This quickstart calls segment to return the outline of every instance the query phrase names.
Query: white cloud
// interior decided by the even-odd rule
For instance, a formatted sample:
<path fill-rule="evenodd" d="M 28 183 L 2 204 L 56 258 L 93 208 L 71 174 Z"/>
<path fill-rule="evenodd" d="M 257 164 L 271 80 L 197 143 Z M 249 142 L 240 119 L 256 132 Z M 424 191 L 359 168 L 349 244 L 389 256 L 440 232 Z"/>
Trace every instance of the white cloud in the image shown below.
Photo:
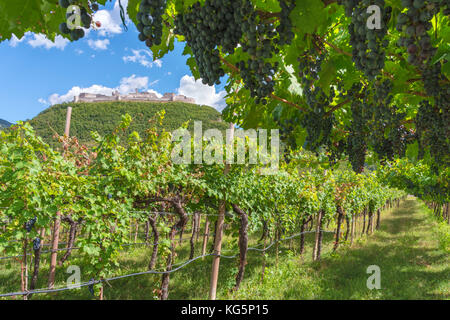
<path fill-rule="evenodd" d="M 122 58 L 125 63 L 128 62 L 138 63 L 145 67 L 150 68 L 154 66 L 155 64 L 158 68 L 162 67 L 162 61 L 157 59 L 158 60 L 152 61 L 153 57 L 151 51 L 143 49 L 139 50 L 135 50 L 133 49 L 131 50 L 133 54 L 129 56 L 125 56 Z"/>
<path fill-rule="evenodd" d="M 144 89 L 148 87 L 148 77 L 136 77 L 136 75 L 133 75 L 127 78 L 122 78 L 119 87 L 116 89 L 122 94 L 126 94 L 136 90 L 137 89 Z"/>
<path fill-rule="evenodd" d="M 43 34 L 33 34 L 33 39 L 30 39 L 26 42 L 34 48 L 39 47 L 44 47 L 47 49 L 56 48 L 62 50 L 63 50 L 70 41 L 68 39 L 64 38 L 60 35 L 57 35 L 54 42 L 50 40 Z"/>
<path fill-rule="evenodd" d="M 12 47 L 16 47 L 17 45 L 25 40 L 28 33 L 26 34 L 20 39 L 13 34 L 10 40 L 9 41 L 9 45 Z"/>
<path fill-rule="evenodd" d="M 75 49 L 75 52 L 79 55 L 83 54 L 85 52 L 83 50 L 79 49 Z"/>
<path fill-rule="evenodd" d="M 148 90 L 147 91 L 147 92 L 152 93 L 153 93 L 159 98 L 161 98 L 163 95 L 156 91 L 152 89 Z"/>
<path fill-rule="evenodd" d="M 221 111 L 225 108 L 226 104 L 225 99 L 226 91 L 216 92 L 215 86 L 204 85 L 200 79 L 196 81 L 194 77 L 186 75 L 181 78 L 180 82 L 180 86 L 177 90 L 177 93 L 185 96 L 194 98 L 197 104 L 206 105 L 213 107 L 219 111 Z"/>
<path fill-rule="evenodd" d="M 48 101 L 42 98 L 40 98 L 39 97 L 38 102 L 42 104 L 47 105 L 49 104 Z"/>
<path fill-rule="evenodd" d="M 122 21 L 120 17 L 120 9 L 119 2 L 120 1 L 116 0 L 113 10 L 109 11 L 110 10 L 100 10 L 95 13 L 93 17 L 93 21 L 99 21 L 101 24 L 100 28 L 97 29 L 102 37 L 103 36 L 118 34 L 123 33 L 122 26 Z M 130 20 L 127 14 L 126 9 L 128 4 L 128 0 L 122 0 L 121 2 L 123 7 L 125 10 L 125 21 L 127 24 Z"/>
<path fill-rule="evenodd" d="M 57 94 L 53 94 L 48 98 L 48 102 L 44 99 L 39 99 L 40 103 L 48 104 L 52 105 L 67 102 L 73 101 L 74 97 L 79 95 L 81 93 L 88 93 L 97 94 L 112 95 L 113 91 L 118 91 L 122 94 L 126 94 L 135 91 L 136 89 L 140 90 L 144 90 L 148 88 L 149 81 L 148 77 L 138 77 L 134 74 L 129 77 L 122 78 L 118 87 L 112 88 L 96 84 L 86 88 L 82 88 L 78 86 L 74 86 L 66 93 L 61 95 Z M 153 90 L 148 90 L 148 92 L 153 92 L 159 96 L 163 96 L 157 92 Z"/>
<path fill-rule="evenodd" d="M 110 42 L 108 39 L 97 40 L 93 40 L 89 39 L 88 42 L 88 44 L 92 49 L 97 50 L 105 50 L 107 49 Z"/>

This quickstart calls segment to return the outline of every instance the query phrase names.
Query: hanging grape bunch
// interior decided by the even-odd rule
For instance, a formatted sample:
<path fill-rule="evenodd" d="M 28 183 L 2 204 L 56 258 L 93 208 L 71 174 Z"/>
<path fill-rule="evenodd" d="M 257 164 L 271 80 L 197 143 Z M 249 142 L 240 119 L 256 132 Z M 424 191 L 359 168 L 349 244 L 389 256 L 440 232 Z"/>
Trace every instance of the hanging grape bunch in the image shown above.
<path fill-rule="evenodd" d="M 422 79 L 425 91 L 429 97 L 433 97 L 432 102 L 426 101 L 421 102 L 420 107 L 415 120 L 417 128 L 417 136 L 420 148 L 419 152 L 422 156 L 425 150 L 423 149 L 426 145 L 432 156 L 438 159 L 438 163 L 443 163 L 448 162 L 449 145 L 446 141 L 450 133 L 448 127 L 449 117 L 450 85 L 445 77 L 442 73 L 442 63 L 447 63 L 446 59 L 432 63 L 432 60 L 438 49 L 432 46 L 432 40 L 429 31 L 431 30 L 433 17 L 443 9 L 444 14 L 449 15 L 449 0 L 402 0 L 402 4 L 408 11 L 399 15 L 397 21 L 397 30 L 403 33 L 398 44 L 406 48 L 408 53 L 408 62 L 413 65 L 418 67 L 422 74 Z"/>
<path fill-rule="evenodd" d="M 289 147 L 294 151 L 297 147 L 296 138 L 294 133 L 296 125 L 298 122 L 301 115 L 301 111 L 295 109 L 295 113 L 288 118 L 284 119 L 279 119 L 281 118 L 277 115 L 275 113 L 273 118 L 279 129 L 280 137 L 281 141 L 282 141 Z M 288 154 L 288 152 L 285 153 Z"/>
<path fill-rule="evenodd" d="M 361 70 L 370 80 L 374 79 L 384 67 L 385 61 L 385 48 L 389 45 L 389 41 L 385 38 L 388 28 L 388 23 L 391 17 L 392 7 L 385 7 L 385 0 L 342 0 L 339 2 L 345 6 L 346 15 L 352 19 L 349 25 L 350 43 L 353 49 L 352 53 L 353 61 L 357 69 Z M 373 13 L 368 12 L 368 7 L 376 4 L 380 10 L 381 15 L 380 28 L 369 29 L 367 25 L 369 18 L 373 18 Z"/>
<path fill-rule="evenodd" d="M 421 147 L 427 147 L 431 155 L 436 159 L 437 163 L 449 165 L 449 161 L 450 147 L 447 142 L 448 136 L 448 123 L 445 122 L 445 112 L 441 112 L 438 108 L 433 106 L 431 103 L 425 100 L 421 102 L 415 121 L 417 130 L 417 137 L 421 143 L 420 144 Z M 421 153 L 423 153 L 423 149 Z"/>
<path fill-rule="evenodd" d="M 371 107 L 369 104 L 369 91 L 359 82 L 355 82 L 347 92 L 342 93 L 342 96 L 345 97 L 351 101 L 352 123 L 348 129 L 350 133 L 347 142 L 347 153 L 354 172 L 362 172 L 364 168 L 365 158 L 368 146 L 367 141 L 369 131 L 367 123 L 372 118 Z"/>
<path fill-rule="evenodd" d="M 35 217 L 31 219 L 25 223 L 25 228 L 27 232 L 30 232 L 32 229 L 37 220 L 37 217 Z"/>
<path fill-rule="evenodd" d="M 326 110 L 331 104 L 335 97 L 335 91 L 332 86 L 328 95 L 319 85 L 314 85 L 315 81 L 319 80 L 319 73 L 321 72 L 322 64 L 326 57 L 324 47 L 320 52 L 315 49 L 308 50 L 298 59 L 299 63 L 299 76 L 300 82 L 306 102 L 309 108 L 309 112 L 304 115 L 300 123 L 307 131 L 306 146 L 313 151 L 317 151 L 320 146 L 330 144 L 330 136 L 334 121 L 334 114 L 326 116 Z"/>
<path fill-rule="evenodd" d="M 162 17 L 165 11 L 166 7 L 166 0 L 142 0 L 140 4 L 138 13 L 137 14 L 137 19 L 138 21 L 137 28 L 139 32 L 139 36 L 138 37 L 140 41 L 145 41 L 146 45 L 150 48 L 154 45 L 160 45 L 162 41 L 163 19 Z"/>
<path fill-rule="evenodd" d="M 59 5 L 66 10 L 69 6 L 74 5 L 78 6 L 80 9 L 80 13 L 79 11 L 81 26 L 74 27 L 72 30 L 69 26 L 67 22 L 62 22 L 59 26 L 61 33 L 70 35 L 70 37 L 73 41 L 77 41 L 85 36 L 85 32 L 83 28 L 89 29 L 91 25 L 92 21 L 92 16 L 88 13 L 87 9 L 80 5 L 78 0 L 59 0 Z M 74 11 L 72 12 L 66 12 L 66 19 L 73 19 L 74 15 L 79 13 Z M 92 5 L 93 9 L 98 9 L 98 6 Z"/>
<path fill-rule="evenodd" d="M 436 63 L 423 66 L 422 75 L 422 79 L 424 86 L 425 91 L 429 96 L 434 97 L 436 106 L 443 110 L 448 108 L 450 99 L 450 85 L 444 74 L 442 74 L 442 66 L 440 61 L 436 62 Z M 447 59 L 443 59 L 443 64 L 447 63 Z"/>
<path fill-rule="evenodd" d="M 279 1 L 281 7 L 280 16 L 280 23 L 276 30 L 279 35 L 279 39 L 276 39 L 276 43 L 282 46 L 286 44 L 290 45 L 295 35 L 292 30 L 292 22 L 290 19 L 290 14 L 295 7 L 295 1 L 290 2 L 285 0 Z"/>
<path fill-rule="evenodd" d="M 188 44 L 193 52 L 203 83 L 209 85 L 220 84 L 220 78 L 226 74 L 221 66 L 219 51 L 217 46 L 222 46 L 222 50 L 226 53 L 233 53 L 239 42 L 242 36 L 242 32 L 240 25 L 244 18 L 245 13 L 252 9 L 250 1 L 212 0 L 207 0 L 203 6 L 198 2 L 194 3 L 187 12 L 177 15 L 175 19 L 176 33 L 185 37 Z"/>
<path fill-rule="evenodd" d="M 93 278 L 92 277 L 89 281 L 88 289 L 92 296 L 94 296 L 94 289 L 95 279 Z"/>
<path fill-rule="evenodd" d="M 41 245 L 41 239 L 39 238 L 35 238 L 33 241 L 33 250 L 36 251 L 40 249 Z"/>
<path fill-rule="evenodd" d="M 272 22 L 265 20 L 259 16 L 252 6 L 248 13 L 247 20 L 243 22 L 241 28 L 244 35 L 242 42 L 242 51 L 249 53 L 249 58 L 236 63 L 236 67 L 240 69 L 240 75 L 243 80 L 245 88 L 250 91 L 250 96 L 256 98 L 255 102 L 264 104 L 268 103 L 266 98 L 274 91 L 274 76 L 278 69 L 278 62 L 273 63 L 267 60 L 271 59 L 274 53 L 278 54 L 279 50 L 278 45 L 290 44 L 294 36 L 292 29 L 292 24 L 289 15 L 295 7 L 295 2 L 280 1 L 281 10 L 280 15 L 280 22 L 276 29 Z"/>
<path fill-rule="evenodd" d="M 408 53 L 408 62 L 413 65 L 423 68 L 425 63 L 426 65 L 435 54 L 437 49 L 432 46 L 431 39 L 428 32 L 432 27 L 431 21 L 434 15 L 440 11 L 440 1 L 410 0 L 402 0 L 402 5 L 408 10 L 405 12 L 398 15 L 396 27 L 398 31 L 403 33 L 402 37 L 399 39 L 398 44 L 406 48 Z"/>
<path fill-rule="evenodd" d="M 256 98 L 256 103 L 267 103 L 266 98 L 274 91 L 274 76 L 279 63 L 268 62 L 279 49 L 275 47 L 275 43 L 282 45 L 290 43 L 294 35 L 291 30 L 292 26 L 288 16 L 294 7 L 294 1 L 280 1 L 281 10 L 280 15 L 280 23 L 277 27 L 274 21 L 260 17 L 250 0 L 206 0 L 202 6 L 199 1 L 195 3 L 184 13 L 178 14 L 175 19 L 175 33 L 184 36 L 194 55 L 203 83 L 209 85 L 220 84 L 220 78 L 226 74 L 222 68 L 219 46 L 224 53 L 232 54 L 240 44 L 242 51 L 248 54 L 245 58 L 235 64 L 239 70 L 244 83 L 244 87 L 250 91 L 251 97 Z"/>
<path fill-rule="evenodd" d="M 387 159 L 392 160 L 394 154 L 394 150 L 392 141 L 385 137 L 385 132 L 390 128 L 393 121 L 393 116 L 396 111 L 396 107 L 391 107 L 390 104 L 392 100 L 392 96 L 390 93 L 392 89 L 392 84 L 390 80 L 377 79 L 372 90 L 373 92 L 373 99 L 374 103 L 370 105 L 373 115 L 370 134 L 368 139 L 376 152 L 379 155 L 380 159 Z"/>
<path fill-rule="evenodd" d="M 402 124 L 402 120 L 407 114 L 398 111 L 398 107 L 395 105 L 391 105 L 393 98 L 391 93 L 393 85 L 391 80 L 387 79 L 383 81 L 380 80 L 374 83 L 374 97 L 372 106 L 374 115 L 370 135 L 372 141 L 377 141 L 373 143 L 375 151 L 377 152 L 380 158 L 385 158 L 391 160 L 397 155 L 403 157 L 406 151 L 407 145 L 409 143 L 415 138 L 413 133 Z M 385 136 L 387 131 L 388 133 L 386 138 Z"/>

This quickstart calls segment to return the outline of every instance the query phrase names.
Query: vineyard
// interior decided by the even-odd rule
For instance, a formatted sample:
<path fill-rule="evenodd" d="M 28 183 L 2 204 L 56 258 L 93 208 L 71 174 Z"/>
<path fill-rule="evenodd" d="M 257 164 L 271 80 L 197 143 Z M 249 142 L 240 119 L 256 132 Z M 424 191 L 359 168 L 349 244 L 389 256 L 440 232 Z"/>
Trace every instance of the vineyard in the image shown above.
<path fill-rule="evenodd" d="M 149 129 L 145 138 L 140 138 L 135 132 L 128 137 L 128 147 L 121 146 L 118 134 L 129 126 L 131 119 L 126 116 L 113 134 L 97 138 L 98 146 L 91 150 L 79 146 L 75 138 L 65 140 L 66 150 L 63 154 L 52 151 L 34 132 L 28 124 L 14 126 L 10 132 L 1 134 L 2 222 L 1 246 L 5 255 L 21 257 L 22 288 L 19 294 L 30 295 L 36 290 L 40 261 L 44 242 L 51 245 L 50 273 L 48 277 L 49 288 L 54 288 L 55 269 L 69 263 L 75 246 L 80 258 L 90 269 L 84 271 L 92 281 L 84 284 L 94 287 L 98 296 L 102 297 L 103 279 L 114 278 L 121 249 L 130 243 L 130 233 L 136 240 L 139 225 L 145 226 L 145 242 L 153 241 L 148 252 L 148 269 L 144 273 L 162 273 L 160 299 L 168 299 L 170 273 L 179 269 L 173 263 L 176 253 L 177 234 L 182 239 L 190 224 L 191 261 L 194 257 L 195 239 L 199 237 L 201 220 L 206 220 L 202 252 L 202 256 L 211 255 L 218 257 L 222 254 L 206 252 L 207 235 L 210 229 L 217 233 L 217 213 L 220 206 L 225 206 L 228 232 L 237 236 L 237 242 L 239 263 L 234 290 L 238 289 L 244 277 L 248 250 L 265 251 L 282 240 L 300 237 L 299 255 L 303 250 L 305 233 L 315 232 L 313 259 L 320 260 L 323 235 L 327 225 L 335 225 L 333 250 L 337 250 L 341 241 L 353 242 L 356 233 L 371 234 L 379 227 L 383 210 L 404 198 L 405 192 L 383 186 L 375 174 L 359 174 L 347 169 L 330 171 L 319 169 L 299 170 L 302 157 L 294 158 L 275 175 L 259 175 L 260 166 L 232 166 L 227 174 L 223 175 L 224 166 L 174 165 L 171 160 L 171 139 L 168 133 L 156 135 L 156 129 Z M 67 248 L 59 250 L 58 231 L 68 229 Z M 261 233 L 258 248 L 248 248 L 249 234 Z M 162 265 L 164 270 L 159 272 L 154 268 Z M 33 256 L 32 263 L 28 263 L 28 255 Z M 28 272 L 32 280 L 28 284 Z"/>
<path fill-rule="evenodd" d="M 352 246 L 358 241 L 376 236 L 386 217 L 405 204 L 409 209 L 411 196 L 425 204 L 443 227 L 442 251 L 448 255 L 450 133 L 450 18 L 450 2 L 445 0 L 177 0 L 128 0 L 125 7 L 118 1 L 123 24 L 126 13 L 136 27 L 138 39 L 150 49 L 154 59 L 161 59 L 174 50 L 175 43 L 184 45 L 183 54 L 194 77 L 209 86 L 225 84 L 227 106 L 221 117 L 230 124 L 229 146 L 218 145 L 206 138 L 200 141 L 203 151 L 198 162 L 180 164 L 172 159 L 181 154 L 175 143 L 181 142 L 174 133 L 164 129 L 164 111 L 159 112 L 150 119 L 140 119 L 138 133 L 125 103 L 121 103 L 121 123 L 107 123 L 109 134 L 92 131 L 88 147 L 68 132 L 53 132 L 58 138 L 50 144 L 37 134 L 29 122 L 20 122 L 0 133 L 0 267 L 14 271 L 15 279 L 8 282 L 9 292 L 0 292 L 0 299 L 54 297 L 79 288 L 88 289 L 92 297 L 108 300 L 107 287 L 121 279 L 140 277 L 153 280 L 140 289 L 144 298 L 167 300 L 183 284 L 179 277 L 175 285 L 172 278 L 194 265 L 212 265 L 200 278 L 209 283 L 209 292 L 200 298 L 216 299 L 223 285 L 239 297 L 251 267 L 252 282 L 257 268 L 261 283 L 267 275 L 266 269 L 284 265 L 279 254 L 287 250 L 300 262 L 308 254 L 312 262 L 320 265 L 325 249 L 332 255 Z M 4 23 L 0 24 L 0 41 L 22 36 L 27 32 L 40 32 L 53 40 L 57 34 L 75 42 L 100 26 L 92 17 L 107 0 L 29 0 L 29 7 L 0 5 Z M 232 132 L 260 128 L 279 129 L 282 147 L 277 169 L 267 174 L 268 160 L 260 156 L 255 163 L 238 164 L 221 161 L 209 164 L 205 156 L 216 159 L 240 143 Z M 135 272 L 123 272 L 124 261 L 133 250 L 138 250 L 144 266 Z M 61 272 L 83 265 L 81 281 L 72 285 L 62 282 Z M 197 159 L 194 149 L 198 142 L 190 137 L 187 158 Z M 253 155 L 254 147 L 244 143 L 247 159 Z M 221 283 L 223 273 L 231 274 L 232 282 Z M 58 107 L 58 117 L 63 118 L 66 105 Z M 72 28 L 74 14 L 81 21 L 78 27 Z M 260 143 L 255 150 L 264 151 L 268 147 Z M 176 111 L 167 127 L 172 128 L 176 117 Z M 193 124 L 187 121 L 181 127 L 190 129 Z"/>

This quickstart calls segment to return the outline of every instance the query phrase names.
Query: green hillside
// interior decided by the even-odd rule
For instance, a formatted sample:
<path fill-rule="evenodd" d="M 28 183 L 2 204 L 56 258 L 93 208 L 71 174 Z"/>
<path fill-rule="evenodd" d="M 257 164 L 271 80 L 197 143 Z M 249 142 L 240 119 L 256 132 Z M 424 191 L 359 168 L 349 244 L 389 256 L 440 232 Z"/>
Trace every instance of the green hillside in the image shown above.
<path fill-rule="evenodd" d="M 12 124 L 5 120 L 1 119 L 0 120 L 0 130 L 2 130 L 2 129 L 10 127 Z"/>
<path fill-rule="evenodd" d="M 189 126 L 189 130 L 193 131 L 193 120 L 202 121 L 204 130 L 212 128 L 216 128 L 222 131 L 227 129 L 228 125 L 221 120 L 221 114 L 212 107 L 178 102 L 159 103 L 145 102 L 118 102 L 80 103 L 75 103 L 55 105 L 47 109 L 31 120 L 30 122 L 40 136 L 48 143 L 53 146 L 59 145 L 54 138 L 55 131 L 59 134 L 63 134 L 64 130 L 67 106 L 73 106 L 70 135 L 78 138 L 82 143 L 89 144 L 92 140 L 90 134 L 91 131 L 96 131 L 102 135 L 109 133 L 115 128 L 120 121 L 123 114 L 127 113 L 131 115 L 133 120 L 130 131 L 136 131 L 143 135 L 148 126 L 148 120 L 152 118 L 157 112 L 163 109 L 166 111 L 163 127 L 168 131 L 172 131 L 178 128 L 186 121 L 191 120 Z"/>

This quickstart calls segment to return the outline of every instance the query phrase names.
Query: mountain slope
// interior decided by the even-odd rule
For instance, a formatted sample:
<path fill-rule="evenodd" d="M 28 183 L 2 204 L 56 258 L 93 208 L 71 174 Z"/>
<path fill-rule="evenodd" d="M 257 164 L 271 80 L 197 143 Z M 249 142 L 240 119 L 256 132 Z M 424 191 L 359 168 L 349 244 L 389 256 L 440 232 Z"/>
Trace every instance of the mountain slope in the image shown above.
<path fill-rule="evenodd" d="M 6 128 L 10 127 L 12 124 L 5 120 L 1 119 L 0 120 L 0 130 Z"/>
<path fill-rule="evenodd" d="M 193 131 L 193 121 L 202 121 L 204 131 L 211 128 L 216 128 L 222 131 L 227 129 L 228 125 L 221 120 L 221 115 L 218 111 L 211 107 L 177 102 L 159 103 L 145 102 L 119 102 L 77 103 L 55 105 L 45 110 L 29 122 L 35 129 L 38 134 L 48 143 L 54 147 L 59 145 L 54 138 L 55 131 L 61 135 L 64 131 L 67 106 L 73 106 L 70 135 L 78 138 L 81 143 L 90 144 L 92 143 L 90 132 L 95 130 L 101 135 L 105 135 L 113 131 L 120 121 L 122 115 L 126 113 L 130 114 L 133 120 L 130 131 L 137 131 L 142 137 L 149 126 L 148 121 L 159 111 L 164 109 L 166 111 L 163 125 L 166 131 L 172 131 L 178 128 L 185 122 L 191 119 L 188 129 Z"/>

